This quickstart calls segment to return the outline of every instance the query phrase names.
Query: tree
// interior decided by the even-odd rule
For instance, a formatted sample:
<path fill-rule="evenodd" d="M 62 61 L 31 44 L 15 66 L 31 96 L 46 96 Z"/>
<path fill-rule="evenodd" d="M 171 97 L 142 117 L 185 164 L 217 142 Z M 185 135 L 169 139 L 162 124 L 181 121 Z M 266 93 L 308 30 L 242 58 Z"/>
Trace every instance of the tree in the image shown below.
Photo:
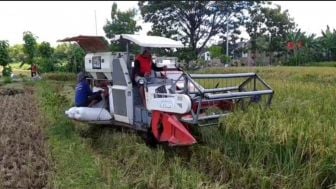
<path fill-rule="evenodd" d="M 259 4 L 249 9 L 250 18 L 245 22 L 246 29 L 251 39 L 251 49 L 253 53 L 259 48 L 256 41 L 257 38 L 263 36 L 268 35 L 269 39 L 269 46 L 267 49 L 270 58 L 269 63 L 272 64 L 272 59 L 274 52 L 277 52 L 279 56 L 283 55 L 286 51 L 286 47 L 287 37 L 290 32 L 296 27 L 295 23 L 289 15 L 288 10 L 282 11 L 281 6 L 277 5 L 276 4 L 276 8 L 272 8 L 267 6 L 262 6 L 262 4 Z"/>
<path fill-rule="evenodd" d="M 256 2 L 250 1 L 149 1 L 147 2 L 139 1 L 140 10 L 145 22 L 149 22 L 153 23 L 152 30 L 149 34 L 162 36 L 182 41 L 185 45 L 189 46 L 190 50 L 194 54 L 190 56 L 196 58 L 203 49 L 211 38 L 215 36 L 221 36 L 228 31 L 226 31 L 226 24 L 229 24 L 232 31 L 237 25 L 241 25 L 242 21 L 245 17 L 243 11 L 249 6 L 250 6 Z"/>
<path fill-rule="evenodd" d="M 287 49 L 290 56 L 289 63 L 290 64 L 298 65 L 303 63 L 304 61 L 304 56 L 302 56 L 302 49 L 304 46 L 304 44 L 305 32 L 301 32 L 301 29 L 297 30 L 297 31 L 289 33 L 286 45 L 287 45 Z"/>
<path fill-rule="evenodd" d="M 141 26 L 137 25 L 135 20 L 134 19 L 136 15 L 136 10 L 134 9 L 130 9 L 124 12 L 118 10 L 117 4 L 113 2 L 112 6 L 111 15 L 111 21 L 107 20 L 107 22 L 104 26 L 103 29 L 106 33 L 106 37 L 111 39 L 112 38 L 117 34 L 133 34 L 138 31 L 141 30 Z M 114 51 L 123 51 L 126 49 L 123 49 L 123 48 L 119 42 L 112 42 L 111 45 L 111 50 Z"/>
<path fill-rule="evenodd" d="M 299 29 L 294 32 L 289 33 L 287 41 L 287 46 L 289 57 L 289 59 L 287 63 L 289 65 L 301 65 L 310 62 L 319 61 L 323 60 L 323 52 L 325 51 L 325 47 L 321 42 L 323 38 L 316 38 L 315 34 L 312 34 L 308 35 L 304 32 L 301 32 L 301 29 Z"/>
<path fill-rule="evenodd" d="M 55 63 L 55 69 L 58 71 L 67 71 L 66 68 L 66 67 L 68 63 L 69 58 L 67 58 L 71 56 L 69 56 L 70 48 L 70 44 L 66 43 L 62 43 L 57 45 L 54 50 L 54 57 L 56 62 Z"/>
<path fill-rule="evenodd" d="M 42 43 L 38 45 L 38 51 L 40 56 L 44 58 L 51 58 L 53 56 L 54 50 L 50 45 L 50 43 L 48 42 L 43 41 Z"/>
<path fill-rule="evenodd" d="M 336 50 L 336 31 L 334 28 L 332 32 L 327 24 L 327 27 L 325 31 L 322 30 L 321 32 L 322 34 L 321 43 L 324 48 L 325 49 L 328 61 L 333 60 L 335 60 Z"/>
<path fill-rule="evenodd" d="M 39 58 L 38 56 L 38 61 L 37 61 L 40 67 L 43 72 L 50 72 L 55 70 L 55 63 L 53 55 L 54 53 L 54 49 L 51 47 L 49 42 L 42 42 L 42 43 L 38 45 L 38 52 Z"/>
<path fill-rule="evenodd" d="M 77 44 L 70 44 L 68 54 L 68 61 L 69 61 L 67 65 L 67 71 L 68 71 L 72 72 L 77 73 L 81 71 L 84 71 L 84 61 L 85 53 L 83 49 Z"/>
<path fill-rule="evenodd" d="M 248 10 L 249 17 L 248 18 L 245 22 L 246 32 L 249 34 L 250 38 L 250 47 L 252 54 L 252 58 L 255 59 L 257 49 L 261 49 L 260 48 L 257 44 L 257 39 L 262 37 L 262 35 L 264 35 L 267 30 L 265 26 L 264 25 L 266 19 L 265 16 L 262 11 L 262 3 L 258 3 L 253 6 L 249 7 Z"/>
<path fill-rule="evenodd" d="M 29 31 L 27 31 L 23 33 L 24 47 L 23 49 L 25 54 L 27 58 L 26 62 L 22 62 L 20 66 L 21 67 L 24 63 L 28 63 L 31 67 L 32 65 L 35 57 L 37 53 L 37 46 L 36 37 Z"/>
<path fill-rule="evenodd" d="M 68 54 L 70 50 L 70 44 L 68 43 L 61 43 L 63 44 L 58 44 L 54 50 L 54 55 L 57 60 L 64 60 L 68 58 Z"/>
<path fill-rule="evenodd" d="M 277 4 L 277 8 L 271 9 L 273 8 L 264 8 L 263 11 L 265 15 L 266 20 L 265 24 L 267 28 L 268 33 L 270 37 L 270 43 L 269 52 L 270 62 L 269 60 L 270 65 L 272 64 L 272 60 L 273 54 L 276 50 L 278 52 L 278 56 L 286 52 L 286 49 L 284 43 L 286 42 L 287 36 L 291 30 L 292 31 L 295 27 L 295 24 L 293 20 L 289 15 L 288 10 L 282 11 L 280 6 L 278 5 Z"/>
<path fill-rule="evenodd" d="M 9 56 L 9 46 L 8 41 L 4 40 L 1 40 L 0 43 L 0 65 L 3 66 L 2 75 L 5 76 L 9 76 L 11 73 L 11 69 L 8 65 L 11 61 L 10 57 Z"/>
<path fill-rule="evenodd" d="M 132 34 L 135 32 L 139 31 L 141 28 L 141 26 L 138 26 L 135 21 L 134 18 L 136 15 L 136 10 L 134 9 L 130 9 L 124 12 L 120 11 L 118 8 L 116 3 L 112 3 L 111 17 L 111 21 L 107 21 L 106 25 L 103 28 L 106 34 L 106 37 L 111 38 L 113 38 L 115 34 L 126 34 L 124 33 Z"/>
<path fill-rule="evenodd" d="M 54 51 L 54 56 L 55 62 L 56 60 L 55 66 L 58 71 L 74 72 L 76 73 L 80 71 L 84 71 L 84 61 L 85 53 L 83 49 L 77 44 L 64 43 L 57 46 Z"/>
<path fill-rule="evenodd" d="M 241 55 L 241 53 L 246 51 L 246 49 L 240 45 L 240 42 L 244 42 L 242 41 L 244 40 L 235 34 L 231 34 L 228 43 L 228 49 L 226 48 L 227 46 L 227 41 L 226 37 L 221 41 L 220 41 L 216 44 L 221 47 L 223 51 L 223 55 L 224 53 L 226 57 L 227 50 L 229 51 L 228 53 L 228 57 L 225 58 L 227 59 L 232 57 L 233 58 L 234 58 Z"/>
<path fill-rule="evenodd" d="M 9 49 L 9 55 L 11 58 L 13 62 L 21 62 L 21 63 L 25 61 L 25 56 L 23 48 L 24 48 L 22 44 L 15 44 L 17 45 L 10 46 Z"/>
<path fill-rule="evenodd" d="M 303 40 L 304 48 L 304 52 L 306 56 L 307 59 L 312 62 L 313 61 L 321 61 L 323 57 L 323 52 L 321 52 L 322 47 L 318 40 L 317 41 L 316 36 L 315 34 L 312 34 L 305 36 Z"/>
<path fill-rule="evenodd" d="M 223 49 L 223 47 L 219 45 L 212 45 L 209 49 L 209 50 L 211 57 L 212 58 L 216 58 L 220 59 L 221 62 L 224 63 L 230 58 L 228 57 L 224 54 L 226 52 Z"/>

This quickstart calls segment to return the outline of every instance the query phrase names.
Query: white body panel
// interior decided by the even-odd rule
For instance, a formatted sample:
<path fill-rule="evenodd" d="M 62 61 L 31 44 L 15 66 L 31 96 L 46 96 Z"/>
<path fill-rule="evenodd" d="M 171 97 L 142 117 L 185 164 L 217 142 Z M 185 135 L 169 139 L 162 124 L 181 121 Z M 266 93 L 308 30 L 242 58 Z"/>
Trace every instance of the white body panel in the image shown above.
<path fill-rule="evenodd" d="M 175 57 L 153 57 L 153 63 L 154 61 L 157 67 L 162 67 L 167 66 L 167 68 L 175 68 L 177 63 L 177 58 Z"/>
<path fill-rule="evenodd" d="M 108 86 L 109 98 L 109 105 L 110 113 L 113 114 L 114 114 L 113 98 L 112 95 L 112 86 Z"/>
<path fill-rule="evenodd" d="M 133 123 L 133 98 L 132 89 L 125 86 L 119 86 L 115 85 L 111 87 L 112 93 L 110 94 L 110 98 L 113 98 L 113 94 L 113 90 L 119 90 L 123 92 L 123 96 L 124 94 L 126 101 L 125 99 L 126 104 L 123 104 L 123 108 L 126 108 L 127 115 L 116 114 L 118 113 L 114 111 L 114 117 L 116 121 L 118 121 L 131 124 Z M 109 103 L 111 104 L 110 105 L 114 107 L 114 104 Z M 117 100 L 119 99 L 115 99 L 115 98 L 113 99 Z M 112 109 L 114 110 L 116 108 Z M 120 106 L 119 108 L 121 108 Z"/>
<path fill-rule="evenodd" d="M 111 80 L 112 78 L 113 66 L 112 64 L 113 56 L 111 52 L 101 52 L 97 53 L 90 53 L 86 54 L 85 59 L 85 70 L 91 74 L 94 78 L 94 79 L 98 79 L 97 72 L 103 73 L 107 78 Z"/>
<path fill-rule="evenodd" d="M 147 108 L 149 111 L 156 110 L 166 112 L 182 114 L 188 113 L 191 109 L 191 100 L 187 95 L 181 94 L 163 94 L 155 93 L 155 89 L 159 86 L 148 86 L 148 90 L 145 94 L 146 98 L 146 104 Z M 171 86 L 172 85 L 166 85 L 166 89 L 168 90 Z"/>
<path fill-rule="evenodd" d="M 114 115 L 113 115 L 116 121 L 118 121 L 126 123 L 133 124 L 133 99 L 132 84 L 131 80 L 130 75 L 128 72 L 127 66 L 124 58 L 122 57 L 120 58 L 118 58 L 118 59 L 120 63 L 119 71 L 115 70 L 114 69 L 116 75 L 112 76 L 114 77 L 118 75 L 118 79 L 122 80 L 123 79 L 119 77 L 124 77 L 124 82 L 126 83 L 120 84 L 114 84 L 111 88 L 112 92 L 109 94 L 112 95 L 113 101 L 113 109 Z M 113 82 L 116 83 L 118 82 Z"/>

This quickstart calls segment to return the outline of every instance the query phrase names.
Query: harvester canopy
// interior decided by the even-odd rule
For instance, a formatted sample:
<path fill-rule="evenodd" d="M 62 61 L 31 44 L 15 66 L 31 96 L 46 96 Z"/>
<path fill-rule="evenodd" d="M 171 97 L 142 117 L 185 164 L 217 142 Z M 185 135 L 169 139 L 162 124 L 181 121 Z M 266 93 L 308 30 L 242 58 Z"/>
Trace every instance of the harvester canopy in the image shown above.
<path fill-rule="evenodd" d="M 183 42 L 173 40 L 168 38 L 157 36 L 135 35 L 137 34 L 123 34 L 119 35 L 116 35 L 114 39 L 113 38 L 114 41 L 122 39 L 125 39 L 131 41 L 136 44 L 142 47 L 162 48 L 182 48 L 185 46 L 181 43 Z"/>
<path fill-rule="evenodd" d="M 86 51 L 86 53 L 106 52 L 110 51 L 109 50 L 109 48 L 107 40 L 102 36 L 87 36 L 79 35 L 79 36 L 64 38 L 66 39 L 57 40 L 57 42 L 69 42 L 73 41 L 78 43 L 78 45 Z"/>

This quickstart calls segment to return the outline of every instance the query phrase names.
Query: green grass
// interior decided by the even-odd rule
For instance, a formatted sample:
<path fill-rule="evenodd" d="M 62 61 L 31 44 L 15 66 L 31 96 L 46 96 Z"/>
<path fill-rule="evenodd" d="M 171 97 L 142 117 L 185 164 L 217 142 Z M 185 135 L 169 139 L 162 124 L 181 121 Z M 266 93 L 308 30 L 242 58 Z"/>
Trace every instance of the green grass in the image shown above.
<path fill-rule="evenodd" d="M 256 72 L 276 91 L 271 108 L 250 107 L 246 112 L 238 111 L 231 116 L 221 122 L 220 127 L 205 128 L 199 129 L 201 143 L 188 148 L 168 148 L 162 145 L 157 149 L 148 148 L 140 135 L 126 130 L 117 130 L 110 127 L 92 126 L 70 122 L 63 116 L 66 109 L 71 107 L 75 80 L 71 82 L 58 82 L 50 80 L 39 84 L 40 97 L 49 119 L 50 140 L 56 166 L 55 184 L 60 188 L 238 188 L 327 188 L 336 183 L 336 115 L 335 101 L 336 68 L 310 67 L 264 67 L 262 68 L 227 68 L 202 70 L 202 72 L 211 73 Z"/>
<path fill-rule="evenodd" d="M 38 96 L 41 102 L 41 105 L 45 113 L 45 128 L 48 134 L 50 148 L 54 163 L 55 174 L 52 185 L 56 188 L 104 188 L 104 180 L 101 176 L 98 167 L 98 163 L 95 158 L 85 144 L 83 140 L 75 130 L 72 122 L 65 117 L 64 112 L 69 103 L 65 97 L 57 93 L 61 85 L 56 83 L 40 81 L 37 85 Z"/>
<path fill-rule="evenodd" d="M 43 78 L 47 80 L 64 81 L 75 81 L 76 79 L 76 74 L 74 73 L 63 72 L 59 72 L 57 73 L 44 73 L 42 76 Z"/>
<path fill-rule="evenodd" d="M 3 82 L 5 84 L 7 84 L 12 83 L 12 79 L 9 77 L 4 77 Z"/>
<path fill-rule="evenodd" d="M 310 66 L 325 67 L 336 67 L 336 62 L 334 61 L 327 61 L 325 62 L 315 62 L 309 63 L 305 66 Z"/>

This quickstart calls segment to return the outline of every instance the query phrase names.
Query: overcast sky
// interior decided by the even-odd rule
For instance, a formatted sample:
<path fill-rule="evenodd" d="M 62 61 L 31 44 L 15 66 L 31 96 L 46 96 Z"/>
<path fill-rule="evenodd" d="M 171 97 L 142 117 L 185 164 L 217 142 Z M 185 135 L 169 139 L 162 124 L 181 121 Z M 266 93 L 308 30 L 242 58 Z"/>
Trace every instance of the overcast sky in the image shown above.
<path fill-rule="evenodd" d="M 95 10 L 97 21 L 97 35 L 105 36 L 103 29 L 107 19 L 110 19 L 110 12 L 113 1 L 99 1 L 101 2 L 77 1 L 46 2 L 40 1 L 36 2 L 30 1 L 27 2 L 11 1 L 4 2 L 0 0 L 0 40 L 7 40 L 12 44 L 23 43 L 22 37 L 23 31 L 30 31 L 38 37 L 38 42 L 47 41 L 54 46 L 58 44 L 55 40 L 78 35 L 96 35 L 95 18 Z M 283 9 L 288 9 L 290 14 L 298 25 L 304 31 L 308 33 L 315 33 L 320 36 L 321 29 L 325 30 L 327 23 L 332 28 L 336 28 L 336 23 L 334 20 L 336 17 L 336 1 L 276 1 L 275 4 L 280 4 Z M 124 10 L 131 8 L 137 8 L 137 1 L 127 1 L 121 2 L 117 2 L 119 9 Z M 139 34 L 146 34 L 150 28 L 150 24 L 144 23 L 139 19 L 139 23 L 144 28 Z"/>

